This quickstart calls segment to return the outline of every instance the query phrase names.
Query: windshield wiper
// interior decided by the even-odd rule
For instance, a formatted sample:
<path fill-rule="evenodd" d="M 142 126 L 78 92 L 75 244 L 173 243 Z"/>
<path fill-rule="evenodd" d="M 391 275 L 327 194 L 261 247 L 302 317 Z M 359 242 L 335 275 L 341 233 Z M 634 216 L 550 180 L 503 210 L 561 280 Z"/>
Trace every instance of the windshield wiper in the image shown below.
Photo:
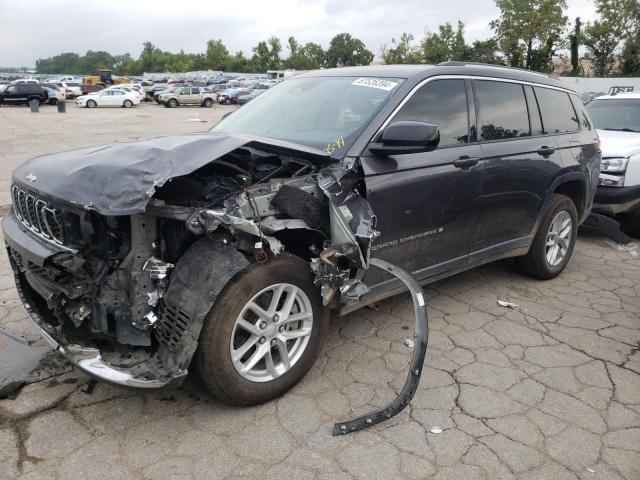
<path fill-rule="evenodd" d="M 628 128 L 624 127 L 626 128 L 604 128 L 605 131 L 620 131 L 627 132 L 640 133 L 640 131 Z"/>

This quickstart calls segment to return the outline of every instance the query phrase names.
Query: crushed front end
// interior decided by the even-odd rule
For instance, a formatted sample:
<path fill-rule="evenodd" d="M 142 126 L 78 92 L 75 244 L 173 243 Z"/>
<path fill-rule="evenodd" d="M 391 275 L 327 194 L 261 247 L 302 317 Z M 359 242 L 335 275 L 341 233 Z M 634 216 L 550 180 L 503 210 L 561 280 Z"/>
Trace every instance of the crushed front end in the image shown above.
<path fill-rule="evenodd" d="M 357 272 L 368 267 L 369 246 L 375 235 L 375 218 L 365 198 L 361 172 L 354 159 L 337 162 L 315 152 L 222 137 L 205 140 L 225 147 L 208 162 L 203 156 L 187 170 L 180 149 L 194 149 L 191 141 L 160 152 L 133 147 L 125 149 L 136 168 L 123 173 L 121 185 L 96 182 L 94 198 L 90 198 L 86 175 L 78 191 L 72 192 L 63 177 L 54 180 L 59 190 L 23 179 L 33 172 L 43 173 L 37 162 L 14 174 L 13 206 L 1 223 L 18 290 L 27 310 L 50 344 L 81 370 L 104 381 L 131 387 L 154 388 L 179 384 L 184 378 L 197 347 L 201 327 L 216 298 L 233 276 L 253 263 L 264 263 L 284 251 L 307 260 L 326 303 L 355 301 L 367 291 Z M 90 169 L 74 169 L 89 175 L 98 172 L 109 156 L 105 148 L 85 152 Z M 147 175 L 155 155 L 184 170 Z"/>

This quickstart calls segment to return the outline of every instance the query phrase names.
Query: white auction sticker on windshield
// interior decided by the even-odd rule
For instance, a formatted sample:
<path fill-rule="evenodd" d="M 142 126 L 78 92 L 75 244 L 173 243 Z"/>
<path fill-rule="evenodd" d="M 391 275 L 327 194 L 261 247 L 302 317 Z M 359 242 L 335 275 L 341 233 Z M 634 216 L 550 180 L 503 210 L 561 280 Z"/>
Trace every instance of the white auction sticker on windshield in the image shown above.
<path fill-rule="evenodd" d="M 383 79 L 373 78 L 359 78 L 352 83 L 352 85 L 374 88 L 383 90 L 390 91 L 398 85 L 398 82 Z"/>

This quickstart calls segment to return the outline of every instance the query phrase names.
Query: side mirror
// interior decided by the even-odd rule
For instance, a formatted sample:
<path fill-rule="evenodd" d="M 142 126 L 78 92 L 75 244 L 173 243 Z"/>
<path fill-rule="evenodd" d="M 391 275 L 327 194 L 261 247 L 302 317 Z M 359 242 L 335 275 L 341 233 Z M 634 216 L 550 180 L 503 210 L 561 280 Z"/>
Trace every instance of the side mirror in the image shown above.
<path fill-rule="evenodd" d="M 374 142 L 369 145 L 369 150 L 376 155 L 386 156 L 404 154 L 427 152 L 436 149 L 440 140 L 440 134 L 437 126 L 423 122 L 417 121 L 398 121 L 392 123 L 386 127 L 382 133 L 381 142 Z"/>

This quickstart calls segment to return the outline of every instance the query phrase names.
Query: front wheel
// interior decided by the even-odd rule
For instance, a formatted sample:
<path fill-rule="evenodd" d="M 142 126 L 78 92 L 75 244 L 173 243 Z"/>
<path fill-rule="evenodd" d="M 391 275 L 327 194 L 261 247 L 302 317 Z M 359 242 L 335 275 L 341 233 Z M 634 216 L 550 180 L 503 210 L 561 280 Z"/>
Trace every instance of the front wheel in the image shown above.
<path fill-rule="evenodd" d="M 213 103 L 212 99 L 208 98 L 206 98 L 201 106 L 209 108 L 212 107 Z"/>
<path fill-rule="evenodd" d="M 94 100 L 89 100 L 86 102 L 86 106 L 89 108 L 94 108 L 98 105 L 97 104 Z"/>
<path fill-rule="evenodd" d="M 570 197 L 554 193 L 546 209 L 540 225 L 527 255 L 516 259 L 517 265 L 522 272 L 539 279 L 550 279 L 556 277 L 566 266 L 572 254 L 575 245 L 578 226 L 577 219 L 577 213 L 575 205 Z"/>
<path fill-rule="evenodd" d="M 123 103 L 123 107 L 125 108 L 129 108 L 133 107 L 133 103 L 132 101 L 127 99 Z"/>
<path fill-rule="evenodd" d="M 167 104 L 169 108 L 174 108 L 178 106 L 178 103 L 176 99 L 170 99 Z"/>
<path fill-rule="evenodd" d="M 254 264 L 239 274 L 226 286 L 216 300 L 204 323 L 195 360 L 196 369 L 202 382 L 209 392 L 222 401 L 236 405 L 251 405 L 265 402 L 283 394 L 303 378 L 318 357 L 328 329 L 329 317 L 327 309 L 323 306 L 318 289 L 315 285 L 307 262 L 291 255 L 282 254 L 266 264 Z"/>

